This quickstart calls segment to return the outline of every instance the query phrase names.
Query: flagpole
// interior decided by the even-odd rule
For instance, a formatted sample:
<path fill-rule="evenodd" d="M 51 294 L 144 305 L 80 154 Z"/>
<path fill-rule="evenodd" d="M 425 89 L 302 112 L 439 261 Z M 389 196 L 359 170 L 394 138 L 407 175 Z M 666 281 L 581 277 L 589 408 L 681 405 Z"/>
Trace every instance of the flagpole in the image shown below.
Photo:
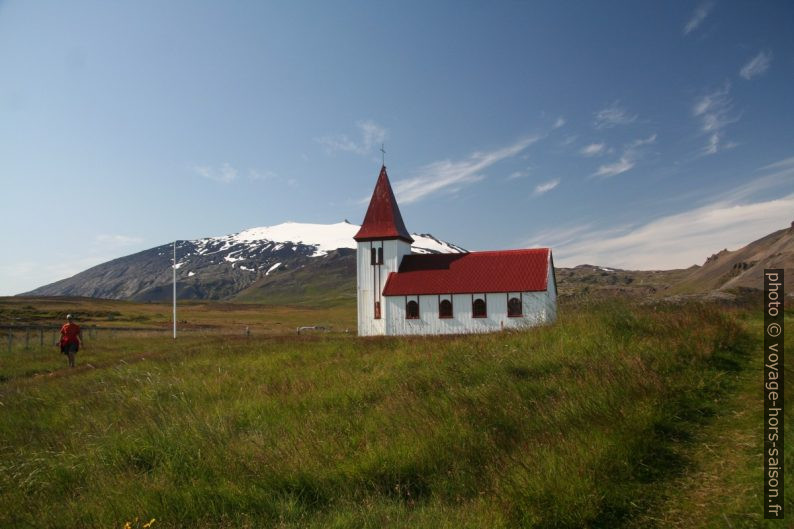
<path fill-rule="evenodd" d="M 177 326 L 176 317 L 176 241 L 174 241 L 173 246 L 173 339 L 176 339 Z"/>

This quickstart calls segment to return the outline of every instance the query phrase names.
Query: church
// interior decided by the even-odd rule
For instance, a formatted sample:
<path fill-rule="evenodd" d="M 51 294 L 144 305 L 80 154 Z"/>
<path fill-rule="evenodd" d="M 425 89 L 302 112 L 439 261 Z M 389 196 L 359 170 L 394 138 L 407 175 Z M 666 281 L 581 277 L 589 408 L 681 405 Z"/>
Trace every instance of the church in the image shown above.
<path fill-rule="evenodd" d="M 411 254 L 413 240 L 405 226 L 384 165 L 381 170 L 362 225 L 354 237 L 357 244 L 357 304 L 358 332 L 359 336 L 457 334 L 490 332 L 553 323 L 556 318 L 556 283 L 551 249 L 544 248 L 473 252 L 457 254 Z"/>

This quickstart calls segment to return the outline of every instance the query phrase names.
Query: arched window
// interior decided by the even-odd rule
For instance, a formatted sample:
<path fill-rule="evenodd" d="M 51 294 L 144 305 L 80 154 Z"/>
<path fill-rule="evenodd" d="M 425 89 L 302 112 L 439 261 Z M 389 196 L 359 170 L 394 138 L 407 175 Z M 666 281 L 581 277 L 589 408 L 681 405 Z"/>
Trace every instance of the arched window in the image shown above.
<path fill-rule="evenodd" d="M 406 319 L 419 319 L 419 306 L 417 302 L 413 300 L 407 302 L 406 307 Z"/>
<path fill-rule="evenodd" d="M 513 297 L 508 300 L 507 309 L 508 307 L 508 317 L 522 317 L 522 304 L 520 298 Z"/>
<path fill-rule="evenodd" d="M 485 318 L 487 315 L 487 311 L 486 300 L 477 298 L 473 302 L 473 306 L 472 310 L 474 318 Z"/>
<path fill-rule="evenodd" d="M 453 309 L 452 304 L 450 300 L 441 300 L 439 304 L 439 318 L 453 318 Z"/>

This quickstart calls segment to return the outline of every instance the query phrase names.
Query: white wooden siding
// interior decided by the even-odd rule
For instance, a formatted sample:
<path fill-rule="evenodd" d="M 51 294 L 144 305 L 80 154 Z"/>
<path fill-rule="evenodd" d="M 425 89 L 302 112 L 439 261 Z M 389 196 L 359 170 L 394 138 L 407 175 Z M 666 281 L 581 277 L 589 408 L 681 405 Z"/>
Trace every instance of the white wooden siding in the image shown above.
<path fill-rule="evenodd" d="M 523 317 L 507 317 L 507 303 L 508 297 L 506 293 L 475 294 L 474 299 L 487 297 L 487 318 L 472 318 L 472 294 L 452 294 L 453 318 L 438 318 L 439 295 L 419 295 L 419 319 L 406 319 L 406 296 L 394 296 L 384 297 L 384 314 L 386 335 L 458 334 L 492 332 L 504 329 L 528 327 L 553 322 L 556 316 L 555 303 L 548 291 L 536 292 L 512 293 L 510 297 L 517 296 L 523 299 Z M 450 299 L 448 294 L 441 299 Z M 411 300 L 418 296 L 409 296 Z"/>
<path fill-rule="evenodd" d="M 401 240 L 387 240 L 385 241 L 366 241 L 357 243 L 357 304 L 358 332 L 360 336 L 382 335 L 386 333 L 385 321 L 386 317 L 385 298 L 381 300 L 381 319 L 374 319 L 374 308 L 375 296 L 382 292 L 389 274 L 397 271 L 403 257 L 411 252 L 411 245 Z M 371 266 L 370 248 L 377 248 L 383 246 L 383 264 L 378 266 Z"/>
<path fill-rule="evenodd" d="M 547 274 L 547 289 L 548 297 L 547 295 L 546 318 L 548 323 L 552 323 L 556 321 L 557 317 L 557 295 L 553 263 L 553 258 L 549 250 L 549 260 Z"/>

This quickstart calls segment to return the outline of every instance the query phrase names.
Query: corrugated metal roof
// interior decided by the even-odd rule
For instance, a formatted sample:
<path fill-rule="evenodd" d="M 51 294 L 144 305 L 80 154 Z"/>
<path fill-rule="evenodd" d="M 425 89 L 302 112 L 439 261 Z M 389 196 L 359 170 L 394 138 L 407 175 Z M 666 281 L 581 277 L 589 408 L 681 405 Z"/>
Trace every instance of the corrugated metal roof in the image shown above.
<path fill-rule="evenodd" d="M 546 291 L 548 282 L 547 273 L 551 256 L 550 248 L 476 252 L 462 254 L 431 254 L 423 255 L 413 254 L 404 257 L 398 272 L 390 274 L 383 292 L 383 296 L 433 294 Z"/>
<path fill-rule="evenodd" d="M 405 226 L 388 178 L 386 167 L 382 166 L 368 209 L 361 227 L 354 237 L 355 241 L 361 241 L 391 239 L 401 239 L 412 244 L 413 240 Z"/>

